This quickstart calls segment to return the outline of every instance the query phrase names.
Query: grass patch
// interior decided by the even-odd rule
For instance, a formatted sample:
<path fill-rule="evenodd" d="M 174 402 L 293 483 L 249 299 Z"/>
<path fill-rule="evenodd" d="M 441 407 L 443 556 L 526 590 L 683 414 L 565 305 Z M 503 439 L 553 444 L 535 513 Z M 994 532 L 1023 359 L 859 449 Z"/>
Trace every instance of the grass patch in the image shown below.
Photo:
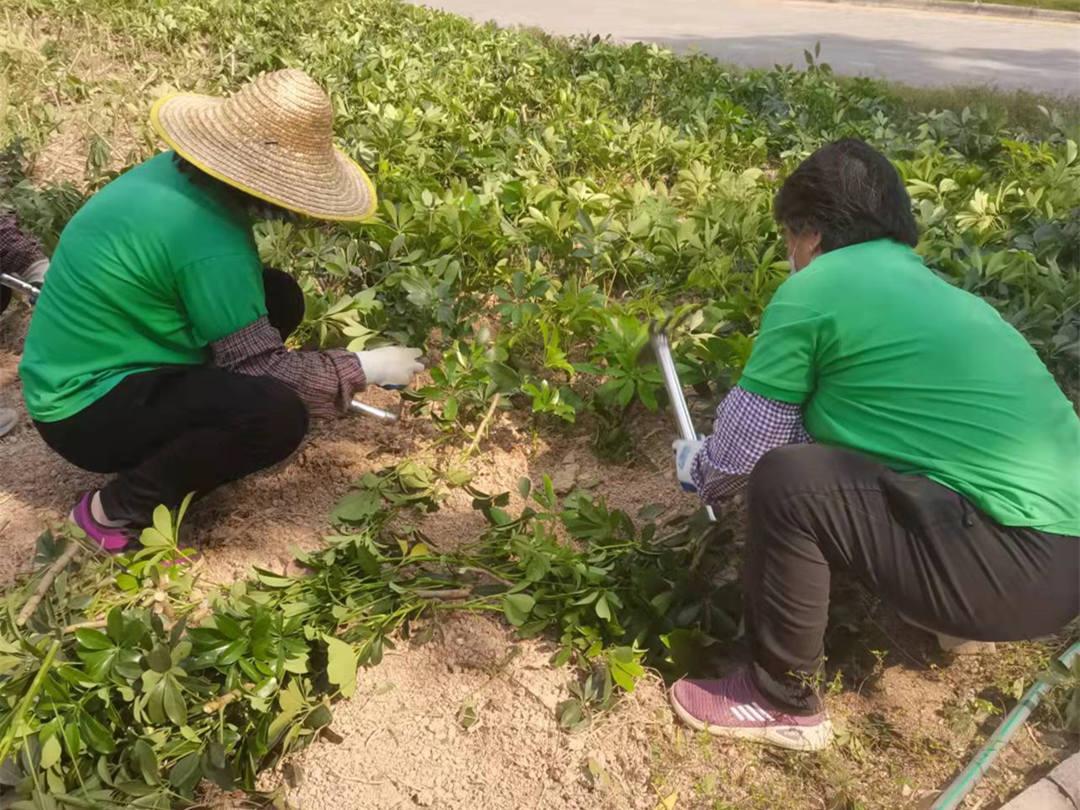
<path fill-rule="evenodd" d="M 1003 90 L 979 86 L 919 87 L 900 84 L 888 84 L 887 91 L 912 112 L 928 114 L 940 110 L 954 110 L 966 107 L 985 107 L 991 115 L 1003 117 L 1009 126 L 1018 128 L 1036 137 L 1047 137 L 1055 132 L 1068 131 L 1075 140 L 1080 134 L 1080 96 L 1059 97 L 1022 90 Z"/>

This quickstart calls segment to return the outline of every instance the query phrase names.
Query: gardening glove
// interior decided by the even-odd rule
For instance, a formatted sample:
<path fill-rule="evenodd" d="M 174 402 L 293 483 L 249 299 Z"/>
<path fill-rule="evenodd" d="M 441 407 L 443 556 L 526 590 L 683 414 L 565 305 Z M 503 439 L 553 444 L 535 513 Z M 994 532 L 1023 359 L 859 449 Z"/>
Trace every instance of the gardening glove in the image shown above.
<path fill-rule="evenodd" d="M 420 349 L 390 346 L 355 353 L 369 384 L 391 389 L 401 389 L 408 385 L 416 374 L 423 371 L 425 367 L 419 359 L 423 352 Z"/>
<path fill-rule="evenodd" d="M 682 439 L 675 439 L 672 446 L 674 452 L 677 477 L 682 489 L 687 492 L 694 493 L 698 491 L 691 474 L 694 461 L 703 446 L 703 440 L 696 440 L 690 441 Z"/>

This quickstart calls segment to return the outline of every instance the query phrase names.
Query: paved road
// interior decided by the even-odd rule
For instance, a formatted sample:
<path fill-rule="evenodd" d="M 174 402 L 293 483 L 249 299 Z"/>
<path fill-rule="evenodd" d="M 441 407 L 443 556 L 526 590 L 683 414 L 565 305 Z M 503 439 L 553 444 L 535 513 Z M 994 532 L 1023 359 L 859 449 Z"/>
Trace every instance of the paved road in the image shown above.
<path fill-rule="evenodd" d="M 557 34 L 611 34 L 616 40 L 656 42 L 680 50 L 698 49 L 726 62 L 755 67 L 803 63 L 803 51 L 820 41 L 823 59 L 839 73 L 884 78 L 916 85 L 972 84 L 1036 90 L 1056 94 L 1080 95 L 1080 24 L 1012 19 L 982 15 L 783 0 L 420 0 L 424 4 L 484 21 L 493 19 L 501 24 L 537 26 Z"/>

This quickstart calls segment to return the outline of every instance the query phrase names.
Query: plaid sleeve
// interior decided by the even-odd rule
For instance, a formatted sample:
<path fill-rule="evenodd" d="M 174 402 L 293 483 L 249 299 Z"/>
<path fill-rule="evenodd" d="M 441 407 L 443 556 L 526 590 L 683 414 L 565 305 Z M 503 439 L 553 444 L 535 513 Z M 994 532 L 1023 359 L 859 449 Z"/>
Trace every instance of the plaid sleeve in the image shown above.
<path fill-rule="evenodd" d="M 812 439 L 805 430 L 800 406 L 769 399 L 737 386 L 731 390 L 718 407 L 713 433 L 705 441 L 692 466 L 691 475 L 701 497 L 706 503 L 714 503 L 736 493 L 743 485 L 760 458 L 771 450 L 788 444 L 811 443 Z"/>
<path fill-rule="evenodd" d="M 355 354 L 344 350 L 312 351 L 291 351 L 285 347 L 279 333 L 264 316 L 253 323 L 211 344 L 214 365 L 249 376 L 269 376 L 280 380 L 296 392 L 314 416 L 331 416 L 346 410 L 355 392 L 364 388 L 367 380 Z"/>
<path fill-rule="evenodd" d="M 41 244 L 32 236 L 20 227 L 14 212 L 0 212 L 0 272 L 8 273 L 26 279 L 28 272 L 35 265 L 40 266 L 46 259 Z"/>

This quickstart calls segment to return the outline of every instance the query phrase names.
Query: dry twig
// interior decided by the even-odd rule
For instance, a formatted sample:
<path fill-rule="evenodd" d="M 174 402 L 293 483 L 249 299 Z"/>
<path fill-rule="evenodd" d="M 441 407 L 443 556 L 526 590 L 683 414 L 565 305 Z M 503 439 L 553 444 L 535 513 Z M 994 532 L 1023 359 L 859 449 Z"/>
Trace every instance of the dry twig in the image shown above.
<path fill-rule="evenodd" d="M 80 547 L 78 543 L 69 539 L 68 544 L 61 556 L 50 565 L 36 588 L 19 613 L 16 620 L 17 626 L 23 626 L 34 612 L 57 577 L 78 554 Z"/>

